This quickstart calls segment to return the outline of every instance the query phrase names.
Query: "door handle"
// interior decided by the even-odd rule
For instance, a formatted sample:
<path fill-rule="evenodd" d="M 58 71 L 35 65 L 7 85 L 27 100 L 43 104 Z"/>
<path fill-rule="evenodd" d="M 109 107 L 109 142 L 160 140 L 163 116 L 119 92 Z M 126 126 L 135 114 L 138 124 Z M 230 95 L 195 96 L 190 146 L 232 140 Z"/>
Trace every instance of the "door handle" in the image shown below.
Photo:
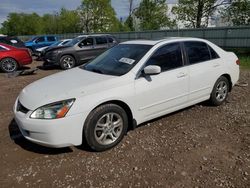
<path fill-rule="evenodd" d="M 177 78 L 180 78 L 188 76 L 187 75 L 187 74 L 182 72 L 178 74 L 177 73 Z"/>

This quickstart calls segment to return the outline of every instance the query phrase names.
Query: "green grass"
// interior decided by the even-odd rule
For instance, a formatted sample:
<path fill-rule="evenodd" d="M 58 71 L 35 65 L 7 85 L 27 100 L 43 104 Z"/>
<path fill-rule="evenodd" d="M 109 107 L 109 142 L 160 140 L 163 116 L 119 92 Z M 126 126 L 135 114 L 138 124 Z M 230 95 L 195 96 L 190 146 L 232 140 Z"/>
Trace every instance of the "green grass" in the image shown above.
<path fill-rule="evenodd" d="M 248 48 L 246 48 L 242 49 L 244 48 L 239 49 L 235 48 L 230 48 L 232 49 L 226 49 L 227 51 L 231 51 L 235 53 L 238 57 L 240 61 L 240 67 L 244 69 L 250 69 L 250 49 Z"/>
<path fill-rule="evenodd" d="M 240 66 L 241 68 L 245 68 L 250 69 L 250 56 L 238 56 L 240 60 Z"/>

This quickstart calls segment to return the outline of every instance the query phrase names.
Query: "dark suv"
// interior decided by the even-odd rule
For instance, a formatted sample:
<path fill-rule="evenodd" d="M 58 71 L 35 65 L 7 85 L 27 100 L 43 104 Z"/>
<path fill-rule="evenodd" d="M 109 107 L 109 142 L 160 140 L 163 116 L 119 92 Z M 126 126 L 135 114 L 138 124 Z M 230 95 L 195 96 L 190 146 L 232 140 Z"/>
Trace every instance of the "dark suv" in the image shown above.
<path fill-rule="evenodd" d="M 106 50 L 112 47 L 118 43 L 115 37 L 114 37 L 110 35 L 106 35 L 102 34 L 103 35 L 82 35 L 75 38 L 69 43 L 67 45 L 63 46 L 54 47 L 48 50 L 44 55 L 44 65 L 59 65 L 63 69 L 69 69 L 88 61 L 94 58 Z"/>
<path fill-rule="evenodd" d="M 18 48 L 25 48 L 25 46 L 23 42 L 18 38 L 13 36 L 0 36 L 0 43 L 4 43 Z"/>

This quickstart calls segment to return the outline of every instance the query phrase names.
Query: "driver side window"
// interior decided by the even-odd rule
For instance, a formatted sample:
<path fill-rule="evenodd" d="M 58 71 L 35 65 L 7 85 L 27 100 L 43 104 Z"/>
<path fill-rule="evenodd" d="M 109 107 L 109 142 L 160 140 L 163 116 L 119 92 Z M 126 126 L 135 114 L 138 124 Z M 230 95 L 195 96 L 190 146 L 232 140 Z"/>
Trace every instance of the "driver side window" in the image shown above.
<path fill-rule="evenodd" d="M 93 43 L 93 38 L 88 38 L 84 39 L 81 43 L 80 42 L 78 46 L 81 48 L 84 47 L 89 46 L 93 46 L 94 42 Z"/>
<path fill-rule="evenodd" d="M 146 64 L 146 66 L 151 65 L 157 65 L 161 67 L 161 71 L 163 72 L 172 69 L 177 68 L 183 66 L 182 56 L 180 43 L 171 43 L 159 48 L 150 58 Z"/>
<path fill-rule="evenodd" d="M 36 41 L 36 43 L 44 42 L 45 40 L 45 38 L 43 37 L 39 37 Z"/>

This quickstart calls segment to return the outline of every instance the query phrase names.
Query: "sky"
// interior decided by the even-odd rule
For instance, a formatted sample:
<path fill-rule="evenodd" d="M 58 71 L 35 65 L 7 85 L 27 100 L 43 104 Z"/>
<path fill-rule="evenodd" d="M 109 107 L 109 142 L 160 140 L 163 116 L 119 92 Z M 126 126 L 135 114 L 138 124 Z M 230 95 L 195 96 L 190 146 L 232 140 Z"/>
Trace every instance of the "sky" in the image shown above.
<path fill-rule="evenodd" d="M 18 12 L 30 13 L 35 12 L 39 14 L 39 15 L 43 15 L 45 13 L 50 13 L 57 12 L 63 7 L 71 10 L 75 9 L 81 4 L 81 0 L 0 0 L 0 23 L 4 22 L 7 18 L 7 15 L 11 12 L 15 12 L 20 13 Z M 127 16 L 129 8 L 129 5 L 128 0 L 112 0 L 112 5 L 116 12 L 118 18 Z M 135 3 L 138 3 L 139 0 L 135 0 Z"/>
<path fill-rule="evenodd" d="M 46 13 L 50 13 L 57 12 L 63 7 L 70 10 L 76 9 L 81 3 L 82 0 L 0 0 L 0 24 L 4 22 L 7 18 L 7 17 L 10 12 L 14 12 L 21 13 L 19 12 L 30 13 L 35 12 L 39 14 L 40 15 L 42 15 Z M 115 9 L 118 18 L 123 17 L 123 18 L 128 16 L 129 8 L 129 0 L 111 0 L 113 8 Z M 140 1 L 141 0 L 133 0 L 135 1 L 134 6 L 138 5 Z M 170 3 L 176 0 L 169 0 Z"/>

